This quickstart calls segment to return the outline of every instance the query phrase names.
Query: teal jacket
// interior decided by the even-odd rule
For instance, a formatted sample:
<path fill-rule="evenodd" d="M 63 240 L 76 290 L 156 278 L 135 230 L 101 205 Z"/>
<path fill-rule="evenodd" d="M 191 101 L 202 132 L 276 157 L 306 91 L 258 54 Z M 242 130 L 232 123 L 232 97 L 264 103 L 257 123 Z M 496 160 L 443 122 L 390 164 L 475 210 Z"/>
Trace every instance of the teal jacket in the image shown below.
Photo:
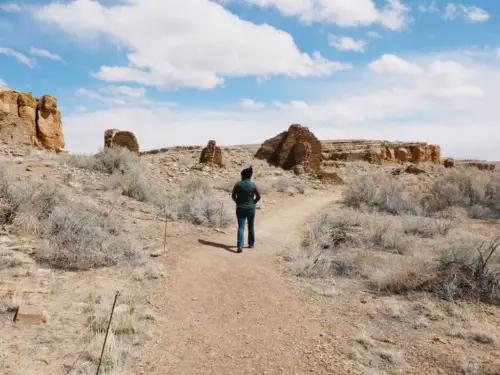
<path fill-rule="evenodd" d="M 235 184 L 232 193 L 232 199 L 237 204 L 237 208 L 250 209 L 255 209 L 256 205 L 261 199 L 260 191 L 255 183 L 249 179 L 243 179 Z"/>

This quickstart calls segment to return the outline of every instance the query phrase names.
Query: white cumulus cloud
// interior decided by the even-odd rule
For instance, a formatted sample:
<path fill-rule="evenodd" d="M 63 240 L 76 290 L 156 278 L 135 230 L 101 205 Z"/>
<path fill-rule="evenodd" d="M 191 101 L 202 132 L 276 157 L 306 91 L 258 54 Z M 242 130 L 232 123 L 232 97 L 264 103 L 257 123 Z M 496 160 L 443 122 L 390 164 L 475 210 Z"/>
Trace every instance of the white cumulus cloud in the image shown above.
<path fill-rule="evenodd" d="M 488 21 L 491 17 L 489 13 L 482 9 L 474 6 L 467 6 L 460 4 L 450 3 L 446 6 L 444 16 L 442 17 L 446 20 L 453 20 L 458 18 L 462 18 L 471 23 L 478 23 Z"/>
<path fill-rule="evenodd" d="M 329 44 L 333 47 L 340 51 L 350 51 L 362 53 L 366 45 L 366 42 L 362 40 L 357 40 L 351 37 L 338 37 L 330 34 L 329 39 Z"/>
<path fill-rule="evenodd" d="M 384 54 L 383 56 L 369 65 L 370 69 L 375 72 L 378 73 L 401 74 L 404 75 L 418 75 L 422 73 L 422 70 L 419 65 L 405 60 L 397 56 L 389 54 Z"/>
<path fill-rule="evenodd" d="M 380 24 L 385 27 L 392 30 L 402 30 L 410 20 L 409 15 L 410 9 L 399 0 L 387 0 L 385 6 L 379 9 L 373 0 L 358 0 L 354 1 L 338 0 L 243 0 L 249 3 L 261 7 L 273 7 L 277 9 L 286 16 L 294 16 L 299 18 L 303 22 L 308 23 L 312 22 L 331 23 L 341 26 L 354 27 L 375 24 Z"/>
<path fill-rule="evenodd" d="M 327 76 L 349 67 L 341 63 L 327 60 L 318 52 L 311 54 L 300 52 L 291 35 L 266 24 L 258 25 L 241 19 L 217 3 L 206 0 L 154 0 L 128 1 L 116 5 L 106 6 L 94 0 L 74 0 L 66 3 L 51 3 L 32 12 L 37 19 L 56 25 L 66 32 L 91 42 L 100 39 L 113 42 L 128 51 L 127 57 L 130 63 L 126 66 L 103 66 L 93 76 L 108 82 L 135 82 L 146 85 L 152 85 L 162 89 L 174 89 L 184 87 L 212 89 L 224 83 L 224 78 L 247 76 L 264 77 L 276 75 L 285 75 L 294 77 Z"/>
<path fill-rule="evenodd" d="M 5 47 L 0 47 L 0 54 L 11 57 L 13 57 L 19 62 L 33 69 L 36 65 L 36 60 L 28 57 L 25 55 L 11 48 Z"/>
<path fill-rule="evenodd" d="M 242 108 L 254 110 L 261 109 L 265 108 L 265 104 L 261 102 L 257 102 L 250 98 L 245 98 L 240 100 L 240 105 Z"/>

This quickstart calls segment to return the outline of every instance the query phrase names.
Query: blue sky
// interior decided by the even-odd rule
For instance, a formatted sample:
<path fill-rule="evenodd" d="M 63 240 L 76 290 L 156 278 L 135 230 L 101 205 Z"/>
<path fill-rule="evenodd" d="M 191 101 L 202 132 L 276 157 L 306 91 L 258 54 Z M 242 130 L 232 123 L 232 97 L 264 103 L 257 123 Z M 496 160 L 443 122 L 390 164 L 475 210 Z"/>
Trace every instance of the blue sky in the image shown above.
<path fill-rule="evenodd" d="M 326 0 L 84 0 L 11 2 L 0 0 L 0 85 L 37 95 L 50 94 L 56 96 L 62 112 L 67 148 L 74 152 L 93 152 L 102 146 L 104 129 L 119 128 L 135 131 L 143 149 L 180 144 L 202 144 L 213 138 L 221 144 L 259 143 L 295 123 L 303 123 L 322 139 L 354 138 L 427 141 L 441 144 L 446 156 L 500 160 L 500 127 L 496 122 L 500 115 L 495 94 L 500 82 L 500 2 L 492 1 Z"/>

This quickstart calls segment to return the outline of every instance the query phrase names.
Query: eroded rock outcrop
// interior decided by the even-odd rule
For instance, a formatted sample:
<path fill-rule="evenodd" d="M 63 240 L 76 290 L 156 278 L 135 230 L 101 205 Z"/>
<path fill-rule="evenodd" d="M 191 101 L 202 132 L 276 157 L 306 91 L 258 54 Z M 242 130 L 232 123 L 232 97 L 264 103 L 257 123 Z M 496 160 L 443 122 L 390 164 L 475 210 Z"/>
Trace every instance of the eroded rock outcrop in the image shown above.
<path fill-rule="evenodd" d="M 216 165 L 220 167 L 224 167 L 223 161 L 222 152 L 221 148 L 216 145 L 216 141 L 210 140 L 205 148 L 201 151 L 200 162 L 202 164 L 207 164 Z"/>
<path fill-rule="evenodd" d="M 308 128 L 297 124 L 292 124 L 287 131 L 281 133 L 275 137 L 267 140 L 262 144 L 255 156 L 256 158 L 268 161 L 272 165 L 288 170 L 294 170 L 296 174 L 320 171 L 322 147 L 321 143 Z"/>
<path fill-rule="evenodd" d="M 0 91 L 0 140 L 7 144 L 30 147 L 35 146 L 45 149 L 59 151 L 64 149 L 65 145 L 62 127 L 61 114 L 57 106 L 57 98 L 47 95 L 43 96 L 39 99 L 35 97 L 30 93 L 23 93 L 13 90 Z"/>
<path fill-rule="evenodd" d="M 134 153 L 139 153 L 139 145 L 136 137 L 133 132 L 114 129 L 107 129 L 104 134 L 104 144 L 105 148 L 121 147 L 125 148 Z"/>
<path fill-rule="evenodd" d="M 443 166 L 448 169 L 453 168 L 455 168 L 456 164 L 455 160 L 450 158 L 446 158 L 443 162 Z"/>
<path fill-rule="evenodd" d="M 323 142 L 323 160 L 343 161 L 347 162 L 352 161 L 366 161 L 375 164 L 379 164 L 385 161 L 404 163 L 410 162 L 416 164 L 427 162 L 437 164 L 441 164 L 441 150 L 439 146 L 421 142 L 417 143 L 390 142 L 382 141 L 350 140 L 346 141 L 327 141 Z"/>
<path fill-rule="evenodd" d="M 496 169 L 496 165 L 491 163 L 475 162 L 467 162 L 463 164 L 467 167 L 474 168 L 484 171 L 493 171 Z"/>

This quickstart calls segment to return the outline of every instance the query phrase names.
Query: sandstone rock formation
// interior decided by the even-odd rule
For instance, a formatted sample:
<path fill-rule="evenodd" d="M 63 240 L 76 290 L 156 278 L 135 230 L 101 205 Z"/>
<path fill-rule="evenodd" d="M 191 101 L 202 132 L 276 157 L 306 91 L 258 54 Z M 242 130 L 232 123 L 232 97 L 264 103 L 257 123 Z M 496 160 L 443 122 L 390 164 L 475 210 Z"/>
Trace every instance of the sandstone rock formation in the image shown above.
<path fill-rule="evenodd" d="M 454 168 L 456 165 L 455 160 L 450 158 L 448 158 L 443 161 L 443 163 L 444 167 L 449 169 L 450 168 Z"/>
<path fill-rule="evenodd" d="M 325 172 L 323 171 L 318 173 L 318 177 L 321 182 L 327 184 L 337 185 L 341 185 L 344 184 L 344 180 L 335 172 Z"/>
<path fill-rule="evenodd" d="M 413 143 L 391 142 L 384 141 L 344 140 L 338 141 L 327 141 L 323 142 L 323 160 L 343 161 L 347 162 L 352 161 L 366 161 L 375 164 L 379 164 L 383 161 L 389 161 L 403 163 L 410 162 L 416 164 L 427 162 L 437 164 L 441 164 L 441 151 L 439 146 L 425 143 Z"/>
<path fill-rule="evenodd" d="M 496 167 L 496 165 L 495 164 L 479 162 L 467 162 L 463 165 L 467 166 L 465 167 L 476 168 L 483 171 L 494 171 Z"/>
<path fill-rule="evenodd" d="M 23 93 L 13 90 L 0 91 L 0 140 L 7 144 L 23 146 L 36 146 L 50 150 L 58 151 L 63 150 L 65 146 L 62 128 L 61 114 L 57 106 L 57 99 L 48 95 L 43 96 L 39 99 L 35 98 L 31 93 Z"/>
<path fill-rule="evenodd" d="M 215 140 L 210 140 L 205 148 L 201 151 L 200 162 L 202 164 L 209 164 L 216 165 L 223 168 L 222 152 L 220 148 L 216 144 Z"/>
<path fill-rule="evenodd" d="M 427 171 L 412 164 L 408 165 L 408 166 L 396 169 L 391 173 L 394 175 L 400 175 L 404 173 L 416 175 L 424 174 L 428 174 Z"/>
<path fill-rule="evenodd" d="M 105 148 L 120 147 L 126 148 L 130 151 L 135 153 L 139 153 L 139 145 L 136 136 L 132 132 L 114 129 L 107 129 L 104 134 L 104 144 Z"/>
<path fill-rule="evenodd" d="M 294 169 L 296 174 L 312 172 L 319 172 L 321 165 L 321 157 L 322 147 L 321 143 L 308 128 L 297 124 L 292 124 L 288 130 L 272 138 L 265 141 L 257 152 L 255 157 L 259 159 L 266 160 L 272 165 L 280 167 L 286 170 L 290 170 Z"/>

